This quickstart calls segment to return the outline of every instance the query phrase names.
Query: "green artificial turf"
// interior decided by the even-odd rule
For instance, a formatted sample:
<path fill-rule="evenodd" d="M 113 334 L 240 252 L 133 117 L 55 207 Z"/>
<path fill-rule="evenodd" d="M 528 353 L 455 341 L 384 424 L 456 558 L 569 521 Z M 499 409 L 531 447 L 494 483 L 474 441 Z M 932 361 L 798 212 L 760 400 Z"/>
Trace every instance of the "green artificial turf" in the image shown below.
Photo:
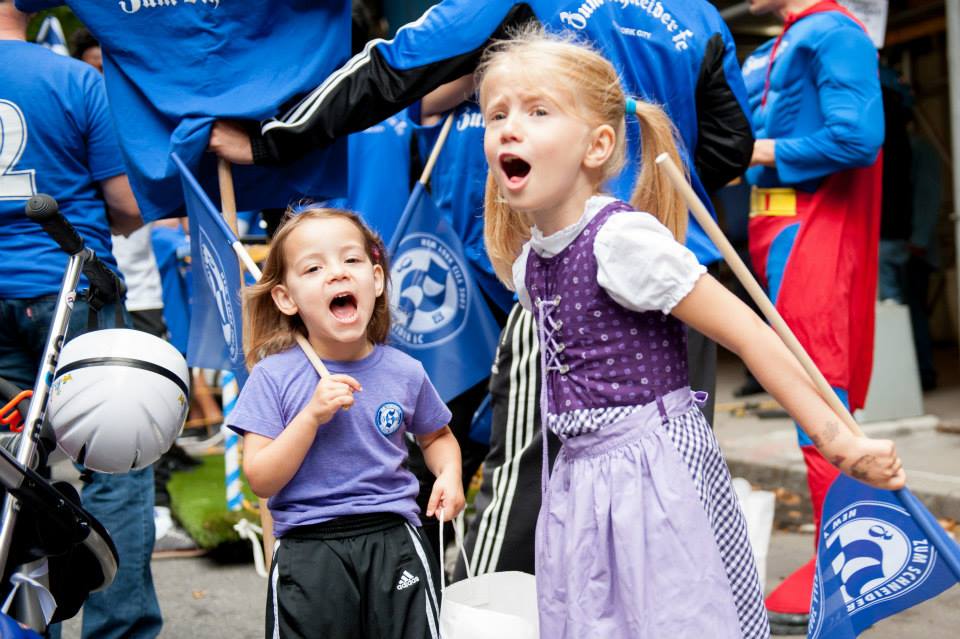
<path fill-rule="evenodd" d="M 171 501 L 171 510 L 175 517 L 200 548 L 213 549 L 223 544 L 241 540 L 232 527 L 243 517 L 256 524 L 260 524 L 259 515 L 245 509 L 238 512 L 227 511 L 224 476 L 223 455 L 210 455 L 202 458 L 202 465 L 188 471 L 173 473 L 168 485 Z M 243 492 L 248 502 L 255 505 L 258 501 L 243 479 Z"/>
<path fill-rule="evenodd" d="M 239 536 L 232 528 L 243 517 L 260 526 L 259 515 L 246 509 L 236 512 L 227 511 L 224 478 L 223 455 L 209 455 L 202 458 L 202 465 L 189 471 L 175 472 L 168 483 L 172 513 L 186 531 L 202 549 L 213 549 L 227 543 L 241 541 Z M 467 507 L 470 512 L 479 486 L 479 473 L 473 480 L 467 492 Z M 242 477 L 244 495 L 249 503 L 257 505 L 258 501 Z"/>

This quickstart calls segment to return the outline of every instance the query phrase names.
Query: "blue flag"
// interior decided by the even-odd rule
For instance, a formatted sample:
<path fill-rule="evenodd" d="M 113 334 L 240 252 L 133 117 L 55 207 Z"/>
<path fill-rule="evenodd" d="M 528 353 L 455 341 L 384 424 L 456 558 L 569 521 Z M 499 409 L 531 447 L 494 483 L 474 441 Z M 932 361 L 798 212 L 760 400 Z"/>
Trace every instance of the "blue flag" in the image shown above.
<path fill-rule="evenodd" d="M 38 30 L 36 38 L 36 43 L 49 49 L 61 55 L 70 56 L 69 51 L 66 45 L 66 41 L 61 24 L 56 16 L 48 15 L 42 22 Z"/>
<path fill-rule="evenodd" d="M 192 292 L 189 333 L 187 351 L 187 361 L 190 366 L 233 371 L 241 388 L 248 375 L 244 361 L 242 332 L 241 273 L 237 256 L 231 248 L 236 238 L 197 181 L 177 155 L 171 157 L 180 170 L 184 199 L 189 218 L 190 232 Z"/>
<path fill-rule="evenodd" d="M 418 183 L 411 194 L 391 242 L 390 304 L 392 316 L 391 344 L 419 360 L 444 401 L 448 401 L 489 376 L 500 329 L 470 273 L 461 242 L 422 185 Z"/>
<path fill-rule="evenodd" d="M 894 492 L 875 489 L 842 474 L 831 485 L 825 501 L 812 598 L 808 639 L 852 639 L 877 622 L 933 597 L 960 581 L 960 548 L 907 488 Z"/>
<path fill-rule="evenodd" d="M 176 167 L 169 157 L 175 151 L 210 194 L 216 190 L 216 160 L 206 149 L 214 119 L 263 120 L 276 114 L 291 100 L 313 89 L 350 57 L 351 3 L 347 0 L 278 0 L 255 2 L 216 0 L 179 1 L 135 0 L 16 0 L 17 8 L 30 12 L 66 3 L 102 46 L 106 91 L 131 185 L 145 221 L 184 214 Z M 303 196 L 316 198 L 344 196 L 346 187 L 346 139 L 312 152 L 287 167 L 237 166 L 234 170 L 237 203 L 244 209 L 281 208 Z"/>

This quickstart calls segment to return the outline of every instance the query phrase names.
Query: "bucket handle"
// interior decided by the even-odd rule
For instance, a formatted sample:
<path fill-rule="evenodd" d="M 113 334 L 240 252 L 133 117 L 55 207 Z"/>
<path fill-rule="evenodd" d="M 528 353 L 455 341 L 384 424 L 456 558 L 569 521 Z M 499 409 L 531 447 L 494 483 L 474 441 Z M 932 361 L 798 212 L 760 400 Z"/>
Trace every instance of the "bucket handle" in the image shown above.
<path fill-rule="evenodd" d="M 463 512 L 452 522 L 455 535 L 455 543 L 464 561 L 468 579 L 474 577 L 469 559 L 465 551 L 465 546 L 463 536 L 462 527 L 464 523 L 463 518 Z M 441 589 L 441 595 L 445 591 L 446 583 L 446 573 L 443 565 L 444 547 L 444 509 L 441 507 L 438 512 L 439 526 L 439 544 L 441 559 L 440 571 Z"/>

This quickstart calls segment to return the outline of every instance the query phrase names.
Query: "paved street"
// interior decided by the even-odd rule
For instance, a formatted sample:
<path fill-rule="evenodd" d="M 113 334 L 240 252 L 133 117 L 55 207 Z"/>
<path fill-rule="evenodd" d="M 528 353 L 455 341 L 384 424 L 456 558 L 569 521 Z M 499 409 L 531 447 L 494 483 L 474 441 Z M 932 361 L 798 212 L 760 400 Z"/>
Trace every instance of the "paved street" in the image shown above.
<path fill-rule="evenodd" d="M 163 638 L 241 639 L 262 637 L 266 581 L 257 576 L 251 564 L 223 566 L 204 558 L 154 560 L 153 569 L 165 621 Z M 931 417 L 865 427 L 872 434 L 896 439 L 914 488 L 937 515 L 957 518 L 960 508 L 960 435 L 940 432 L 932 424 L 960 422 L 960 387 L 954 353 L 949 353 L 940 390 L 924 395 L 925 412 Z M 777 519 L 794 530 L 810 520 L 804 495 L 802 467 L 790 419 L 763 419 L 753 415 L 737 417 L 719 414 L 716 421 L 717 436 L 736 474 L 747 476 L 754 485 L 771 489 L 787 486 L 788 491 L 780 490 Z M 939 597 L 885 621 L 861 636 L 867 639 L 952 639 L 960 637 L 960 587 L 955 587 Z M 767 558 L 767 591 L 771 590 L 790 572 L 809 558 L 812 547 L 812 535 L 780 530 L 773 535 Z M 718 402 L 733 401 L 732 390 L 742 382 L 740 364 L 724 355 L 719 366 Z M 79 639 L 79 616 L 64 625 L 64 639 Z"/>
<path fill-rule="evenodd" d="M 162 637 L 170 639 L 255 639 L 263 636 L 263 624 L 266 581 L 257 576 L 251 564 L 222 566 L 203 558 L 154 560 L 153 569 L 165 621 Z M 916 607 L 880 624 L 862 635 L 866 639 L 952 639 L 960 635 L 960 587 L 955 587 L 934 600 Z M 812 537 L 808 534 L 778 532 L 773 537 L 768 557 L 767 588 L 773 587 L 797 565 L 807 558 L 812 546 Z M 79 616 L 64 625 L 63 639 L 79 639 Z"/>
<path fill-rule="evenodd" d="M 868 436 L 893 439 L 904 463 L 910 488 L 936 516 L 960 521 L 960 434 L 942 431 L 943 426 L 960 426 L 960 375 L 956 351 L 937 352 L 941 381 L 940 388 L 923 395 L 923 414 L 915 417 L 861 424 L 862 429 Z M 796 443 L 796 430 L 791 419 L 749 409 L 744 415 L 718 411 L 714 421 L 715 431 L 733 475 L 747 478 L 754 486 L 768 490 L 785 489 L 801 499 L 779 500 L 777 521 L 799 524 L 809 520 L 805 466 Z M 731 356 L 722 354 L 718 366 L 717 403 L 722 406 L 737 402 L 732 391 L 744 382 L 742 365 Z M 771 399 L 769 395 L 749 395 L 747 401 L 763 406 Z"/>

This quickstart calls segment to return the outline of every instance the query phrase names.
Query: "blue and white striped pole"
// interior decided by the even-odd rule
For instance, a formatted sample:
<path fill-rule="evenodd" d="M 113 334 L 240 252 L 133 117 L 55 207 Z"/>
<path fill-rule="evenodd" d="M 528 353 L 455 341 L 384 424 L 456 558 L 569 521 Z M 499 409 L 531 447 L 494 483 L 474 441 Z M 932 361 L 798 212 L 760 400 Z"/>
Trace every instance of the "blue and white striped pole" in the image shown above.
<path fill-rule="evenodd" d="M 229 511 L 240 511 L 242 507 L 242 497 L 240 463 L 240 436 L 223 424 L 221 431 L 224 436 L 224 453 L 226 500 Z M 239 387 L 236 377 L 232 371 L 225 371 L 222 382 L 222 409 L 224 421 L 235 406 L 239 392 Z"/>

